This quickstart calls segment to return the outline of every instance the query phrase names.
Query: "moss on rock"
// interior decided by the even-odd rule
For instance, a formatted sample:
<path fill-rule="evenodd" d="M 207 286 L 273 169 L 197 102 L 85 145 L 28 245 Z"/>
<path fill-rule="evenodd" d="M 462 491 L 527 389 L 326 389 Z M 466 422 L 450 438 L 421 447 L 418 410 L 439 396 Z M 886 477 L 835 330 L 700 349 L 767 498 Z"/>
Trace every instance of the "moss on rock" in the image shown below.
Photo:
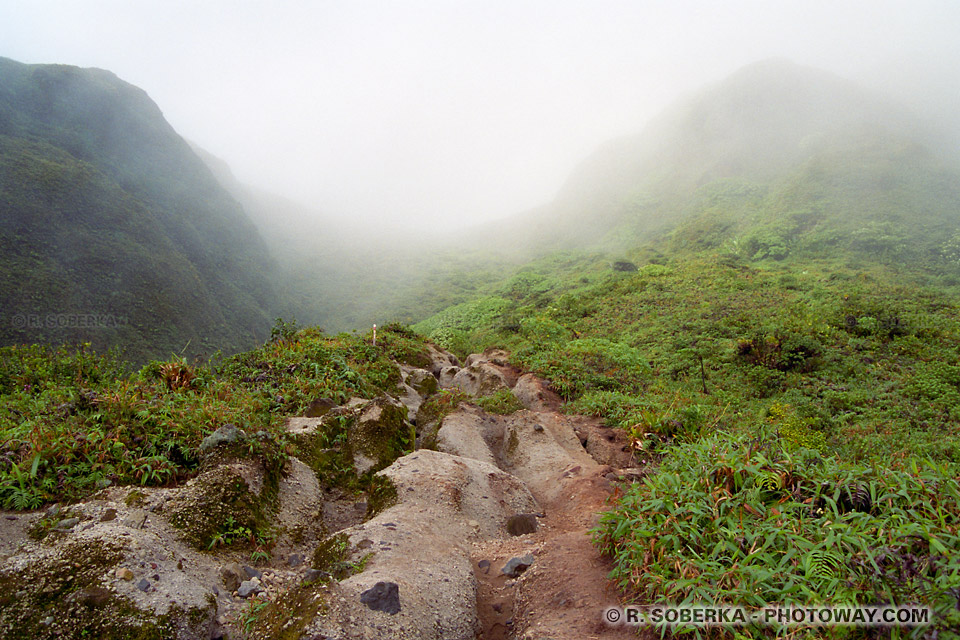
<path fill-rule="evenodd" d="M 197 549 L 206 550 L 218 534 L 222 533 L 225 526 L 246 527 L 252 530 L 264 522 L 259 495 L 253 492 L 242 474 L 233 466 L 221 465 L 208 470 L 190 482 L 182 493 L 166 506 L 170 523 L 182 531 L 184 539 Z"/>
<path fill-rule="evenodd" d="M 139 609 L 133 601 L 116 593 L 110 585 L 110 575 L 123 558 L 122 548 L 113 542 L 88 541 L 68 543 L 53 553 L 16 570 L 10 569 L 0 572 L 0 637 L 16 640 L 43 640 L 55 638 L 82 638 L 156 640 L 174 637 L 207 637 L 214 610 L 197 610 L 186 612 L 175 608 L 161 616 Z"/>
<path fill-rule="evenodd" d="M 353 455 L 353 459 L 359 473 L 383 469 L 403 454 L 404 449 L 412 447 L 410 427 L 406 420 L 407 409 L 396 400 L 386 395 L 381 395 L 368 403 L 362 408 L 358 417 L 347 433 L 347 443 Z"/>

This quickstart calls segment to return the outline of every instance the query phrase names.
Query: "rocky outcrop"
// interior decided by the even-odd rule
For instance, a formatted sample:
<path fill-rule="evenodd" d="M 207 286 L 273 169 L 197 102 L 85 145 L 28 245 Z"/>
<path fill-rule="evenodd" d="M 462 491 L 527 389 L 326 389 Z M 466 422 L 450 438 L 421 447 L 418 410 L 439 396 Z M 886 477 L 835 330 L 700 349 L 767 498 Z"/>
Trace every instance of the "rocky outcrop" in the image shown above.
<path fill-rule="evenodd" d="M 182 638 L 238 637 L 241 612 L 250 612 L 250 598 L 269 603 L 245 637 L 408 638 L 471 639 L 488 627 L 476 599 L 494 578 L 532 602 L 553 569 L 529 543 L 558 525 L 545 510 L 562 504 L 561 523 L 575 523 L 570 540 L 583 544 L 596 509 L 581 514 L 566 496 L 588 492 L 594 505 L 600 504 L 608 478 L 624 478 L 593 458 L 621 469 L 635 466 L 627 443 L 593 419 L 558 414 L 550 409 L 555 397 L 541 381 L 511 369 L 503 352 L 491 351 L 468 358 L 464 367 L 452 356 L 431 347 L 430 368 L 400 366 L 399 398 L 385 394 L 372 399 L 354 398 L 342 406 L 318 408 L 319 417 L 291 417 L 286 422 L 286 451 L 266 448 L 245 458 L 243 453 L 265 444 L 259 435 L 226 424 L 205 441 L 202 473 L 177 488 L 110 488 L 84 503 L 0 521 L 0 637 L 73 637 L 86 627 L 106 638 L 136 635 Z M 416 417 L 425 399 L 446 384 L 479 395 L 510 387 L 529 409 L 497 416 L 466 403 L 431 413 L 437 449 L 403 454 L 412 447 L 413 428 L 407 418 Z M 357 497 L 353 484 L 334 491 L 317 476 L 330 469 L 357 479 L 374 471 L 375 489 Z M 249 546 L 236 551 L 229 542 L 252 537 L 254 531 L 268 536 L 266 567 L 255 567 Z M 282 472 L 266 460 L 285 460 Z M 42 541 L 24 537 L 32 529 Z"/>
<path fill-rule="evenodd" d="M 560 397 L 549 386 L 546 382 L 533 374 L 528 374 L 521 375 L 511 390 L 525 408 L 534 411 L 554 411 L 558 410 L 562 402 Z"/>
<path fill-rule="evenodd" d="M 514 514 L 537 510 L 537 504 L 521 481 L 490 464 L 433 451 L 419 451 L 397 460 L 381 473 L 397 487 L 398 503 L 364 524 L 345 530 L 357 562 L 370 553 L 363 572 L 336 583 L 327 604 L 329 613 L 318 617 L 305 631 L 327 637 L 358 638 L 418 638 L 442 640 L 474 640 L 477 631 L 476 586 L 470 559 L 470 546 L 473 541 L 508 536 L 507 523 Z M 364 597 L 384 584 L 397 586 L 399 611 L 377 610 L 364 602 Z"/>

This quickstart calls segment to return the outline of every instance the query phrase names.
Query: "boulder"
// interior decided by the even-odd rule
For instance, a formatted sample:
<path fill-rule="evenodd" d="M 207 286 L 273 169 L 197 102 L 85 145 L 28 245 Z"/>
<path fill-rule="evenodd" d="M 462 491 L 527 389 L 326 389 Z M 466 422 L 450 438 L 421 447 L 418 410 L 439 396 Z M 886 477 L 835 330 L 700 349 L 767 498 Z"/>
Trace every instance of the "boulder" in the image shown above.
<path fill-rule="evenodd" d="M 452 379 L 451 385 L 470 395 L 479 396 L 490 395 L 501 390 L 508 390 L 509 386 L 502 372 L 495 366 L 488 362 L 483 361 L 472 364 L 466 368 L 459 370 Z"/>
<path fill-rule="evenodd" d="M 410 441 L 412 429 L 406 418 L 406 408 L 397 400 L 384 394 L 359 407 L 355 423 L 348 429 L 347 442 L 353 455 L 354 463 L 357 473 L 361 474 L 373 469 L 383 468 L 395 460 L 405 447 L 412 446 Z"/>
<path fill-rule="evenodd" d="M 437 378 L 428 370 L 415 368 L 401 367 L 404 374 L 404 382 L 415 390 L 421 396 L 425 398 L 431 395 L 437 391 L 439 387 Z"/>
<path fill-rule="evenodd" d="M 551 389 L 547 383 L 533 374 L 528 373 L 521 376 L 511 390 L 524 407 L 532 411 L 555 411 L 561 406 L 561 398 Z"/>
<path fill-rule="evenodd" d="M 511 578 L 516 578 L 533 564 L 534 558 L 532 554 L 528 554 L 518 557 L 514 557 L 509 560 L 502 569 L 502 573 Z"/>
<path fill-rule="evenodd" d="M 451 366 L 460 368 L 460 362 L 456 356 L 433 345 L 428 343 L 427 345 L 427 354 L 430 360 L 430 364 L 426 369 L 435 376 L 438 376 L 442 369 Z"/>
<path fill-rule="evenodd" d="M 439 370 L 438 375 L 438 383 L 441 389 L 448 389 L 454 386 L 454 379 L 460 370 L 460 366 L 450 365 Z"/>
<path fill-rule="evenodd" d="M 208 452 L 222 445 L 228 445 L 236 443 L 245 437 L 245 434 L 233 424 L 227 423 L 220 427 L 211 434 L 203 439 L 200 444 L 200 450 L 204 452 Z"/>

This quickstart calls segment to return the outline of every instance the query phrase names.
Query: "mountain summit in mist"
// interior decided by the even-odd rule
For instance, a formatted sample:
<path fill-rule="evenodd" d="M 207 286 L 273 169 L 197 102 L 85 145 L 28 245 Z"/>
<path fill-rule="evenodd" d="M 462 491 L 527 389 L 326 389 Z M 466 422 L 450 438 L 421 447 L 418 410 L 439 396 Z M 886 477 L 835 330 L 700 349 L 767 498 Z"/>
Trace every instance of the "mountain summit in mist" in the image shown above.
<path fill-rule="evenodd" d="M 680 101 L 649 123 L 641 133 L 607 142 L 576 169 L 551 203 L 518 218 L 512 227 L 528 241 L 541 237 L 541 248 L 596 242 L 625 224 L 631 241 L 675 224 L 684 214 L 698 190 L 717 180 L 732 178 L 770 185 L 818 158 L 828 154 L 861 150 L 865 157 L 877 153 L 876 146 L 924 145 L 930 137 L 907 111 L 836 75 L 776 58 L 744 67 L 722 81 Z"/>

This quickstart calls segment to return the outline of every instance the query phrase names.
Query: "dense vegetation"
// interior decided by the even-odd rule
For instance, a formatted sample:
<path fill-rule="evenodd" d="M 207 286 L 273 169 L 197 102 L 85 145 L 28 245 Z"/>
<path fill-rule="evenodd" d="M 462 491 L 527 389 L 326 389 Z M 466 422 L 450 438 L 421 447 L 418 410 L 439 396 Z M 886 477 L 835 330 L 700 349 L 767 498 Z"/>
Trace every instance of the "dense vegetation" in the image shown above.
<path fill-rule="evenodd" d="M 63 66 L 25 65 L 0 58 L 0 310 L 0 344 L 89 342 L 100 350 L 119 345 L 129 358 L 140 362 L 172 352 L 199 353 L 250 348 L 265 338 L 278 301 L 271 285 L 272 262 L 264 244 L 238 204 L 219 186 L 203 163 L 167 123 L 155 104 L 142 92 L 104 71 Z"/>
<path fill-rule="evenodd" d="M 0 500 L 5 508 L 30 509 L 51 501 L 79 499 L 112 484 L 166 485 L 194 476 L 202 461 L 200 441 L 222 426 L 230 423 L 249 436 L 254 455 L 278 461 L 296 447 L 281 427 L 285 416 L 303 414 L 313 401 L 324 398 L 339 404 L 352 397 L 372 398 L 385 390 L 394 391 L 400 379 L 394 360 L 418 362 L 423 356 L 423 342 L 400 332 L 380 331 L 377 347 L 355 334 L 327 337 L 316 329 L 297 330 L 287 323 L 278 323 L 272 339 L 258 349 L 207 364 L 191 364 L 180 358 L 148 363 L 138 371 L 126 372 L 115 354 L 99 355 L 82 346 L 78 349 L 35 346 L 0 348 Z M 348 489 L 370 488 L 342 474 L 353 462 L 335 457 L 322 461 L 328 482 L 352 482 Z M 333 420 L 330 429 L 348 429 L 350 424 Z M 327 440 L 336 441 L 339 434 L 331 432 Z"/>
<path fill-rule="evenodd" d="M 797 137 L 776 133 L 762 114 L 742 123 L 722 107 L 734 103 L 741 78 L 707 95 L 722 108 L 708 115 L 710 101 L 691 105 L 671 122 L 710 122 L 708 135 L 678 134 L 682 149 L 662 158 L 666 172 L 639 176 L 603 209 L 613 233 L 595 245 L 617 253 L 566 252 L 537 259 L 470 299 L 414 326 L 461 355 L 495 345 L 509 349 L 516 364 L 547 377 L 572 411 L 593 414 L 628 431 L 641 461 L 658 467 L 645 481 L 629 485 L 595 531 L 597 544 L 615 560 L 614 576 L 629 598 L 642 602 L 757 604 L 926 604 L 937 612 L 937 637 L 955 637 L 960 589 L 960 506 L 956 479 L 960 473 L 960 266 L 957 260 L 960 170 L 893 123 L 816 136 L 801 154 Z M 825 632 L 756 627 L 698 632 L 728 637 L 759 637 L 773 633 L 820 636 Z M 747 147 L 727 144 L 728 132 L 762 125 L 750 159 Z M 830 629 L 836 637 L 876 637 L 878 629 Z M 817 118 L 798 118 L 799 130 Z"/>

